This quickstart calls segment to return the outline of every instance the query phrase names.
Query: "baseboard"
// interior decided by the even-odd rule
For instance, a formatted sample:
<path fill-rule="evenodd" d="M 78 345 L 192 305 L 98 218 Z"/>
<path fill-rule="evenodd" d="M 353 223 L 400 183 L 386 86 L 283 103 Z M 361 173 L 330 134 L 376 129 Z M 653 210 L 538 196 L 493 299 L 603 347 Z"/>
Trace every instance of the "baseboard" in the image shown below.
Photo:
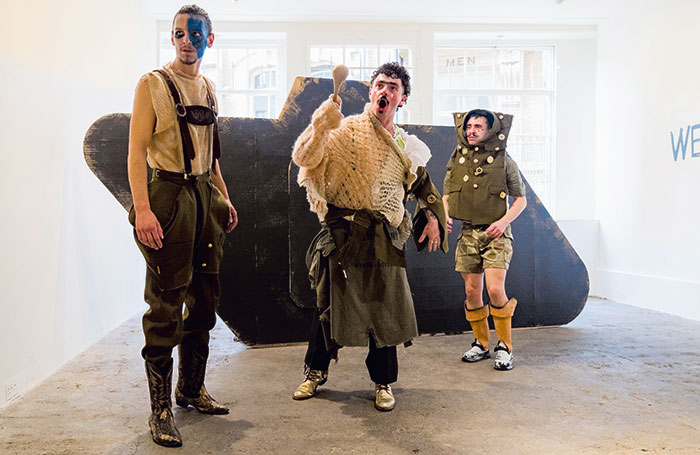
<path fill-rule="evenodd" d="M 660 311 L 695 320 L 700 320 L 700 282 L 685 281 L 670 277 L 640 274 L 601 268 L 596 271 L 597 283 L 597 295 L 617 302 Z"/>

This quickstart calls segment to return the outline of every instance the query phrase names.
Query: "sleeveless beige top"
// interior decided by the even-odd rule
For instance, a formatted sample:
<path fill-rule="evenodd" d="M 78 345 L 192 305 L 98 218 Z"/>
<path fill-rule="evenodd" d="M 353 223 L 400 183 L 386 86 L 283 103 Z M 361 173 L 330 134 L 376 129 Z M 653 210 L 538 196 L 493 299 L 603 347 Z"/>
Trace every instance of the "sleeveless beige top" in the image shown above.
<path fill-rule="evenodd" d="M 165 82 L 159 74 L 152 72 L 144 75 L 141 79 L 147 81 L 151 94 L 151 98 L 157 119 L 154 132 L 147 147 L 147 162 L 151 168 L 183 173 L 185 172 L 181 137 L 173 100 Z M 209 106 L 207 95 L 207 86 L 214 93 L 213 83 L 200 74 L 193 77 L 171 68 L 171 64 L 166 64 L 163 68 L 170 76 L 178 89 L 183 103 L 187 105 L 196 105 Z M 195 159 L 191 161 L 193 175 L 199 175 L 205 173 L 210 169 L 212 159 L 213 125 L 201 126 L 188 124 L 195 152 Z"/>

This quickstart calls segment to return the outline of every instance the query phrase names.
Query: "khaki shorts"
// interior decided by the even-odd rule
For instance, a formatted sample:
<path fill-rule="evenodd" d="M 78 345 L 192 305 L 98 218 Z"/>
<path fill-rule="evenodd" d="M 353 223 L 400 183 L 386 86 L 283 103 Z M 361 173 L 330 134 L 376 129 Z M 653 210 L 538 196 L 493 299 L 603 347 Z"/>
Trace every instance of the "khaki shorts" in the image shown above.
<path fill-rule="evenodd" d="M 495 239 L 488 236 L 485 232 L 486 228 L 474 228 L 471 224 L 463 223 L 458 239 L 455 255 L 456 265 L 455 269 L 457 272 L 470 273 L 483 273 L 485 268 L 508 269 L 513 253 L 512 243 L 513 239 L 510 224 L 500 237 Z"/>

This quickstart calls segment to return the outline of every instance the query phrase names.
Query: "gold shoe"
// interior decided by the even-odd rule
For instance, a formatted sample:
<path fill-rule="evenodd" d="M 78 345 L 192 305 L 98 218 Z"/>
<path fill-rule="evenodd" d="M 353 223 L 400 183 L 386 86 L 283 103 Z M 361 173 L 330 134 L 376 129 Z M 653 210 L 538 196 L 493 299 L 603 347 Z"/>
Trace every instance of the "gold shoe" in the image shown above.
<path fill-rule="evenodd" d="M 177 405 L 185 408 L 189 405 L 191 405 L 201 413 L 208 414 L 221 415 L 229 413 L 229 408 L 218 403 L 209 395 L 204 385 L 202 385 L 200 389 L 199 397 L 188 397 L 181 392 L 179 386 L 175 391 L 175 399 Z"/>
<path fill-rule="evenodd" d="M 375 384 L 376 389 L 375 408 L 380 411 L 390 411 L 394 409 L 395 405 L 395 400 L 390 385 Z"/>
<path fill-rule="evenodd" d="M 293 395 L 293 400 L 304 400 L 313 397 L 316 393 L 317 387 L 326 383 L 328 375 L 328 370 L 323 371 L 321 370 L 312 370 L 305 366 L 305 380 L 298 386 Z"/>

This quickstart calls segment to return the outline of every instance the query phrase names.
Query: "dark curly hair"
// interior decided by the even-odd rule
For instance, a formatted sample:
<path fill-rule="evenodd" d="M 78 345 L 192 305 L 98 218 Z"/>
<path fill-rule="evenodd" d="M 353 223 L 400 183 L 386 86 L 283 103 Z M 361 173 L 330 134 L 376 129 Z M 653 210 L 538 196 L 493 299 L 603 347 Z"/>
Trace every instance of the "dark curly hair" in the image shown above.
<path fill-rule="evenodd" d="M 181 14 L 188 15 L 201 16 L 205 21 L 208 31 L 207 35 L 211 35 L 213 33 L 213 29 L 211 20 L 207 12 L 202 8 L 194 4 L 182 6 L 179 10 L 175 15 L 173 21 L 173 26 L 176 17 Z"/>
<path fill-rule="evenodd" d="M 383 74 L 391 78 L 400 79 L 402 83 L 404 91 L 404 95 L 409 96 L 411 88 L 410 85 L 410 76 L 405 67 L 396 62 L 387 62 L 378 67 L 373 73 L 370 81 L 370 85 L 373 85 L 374 81 L 379 74 Z"/>

